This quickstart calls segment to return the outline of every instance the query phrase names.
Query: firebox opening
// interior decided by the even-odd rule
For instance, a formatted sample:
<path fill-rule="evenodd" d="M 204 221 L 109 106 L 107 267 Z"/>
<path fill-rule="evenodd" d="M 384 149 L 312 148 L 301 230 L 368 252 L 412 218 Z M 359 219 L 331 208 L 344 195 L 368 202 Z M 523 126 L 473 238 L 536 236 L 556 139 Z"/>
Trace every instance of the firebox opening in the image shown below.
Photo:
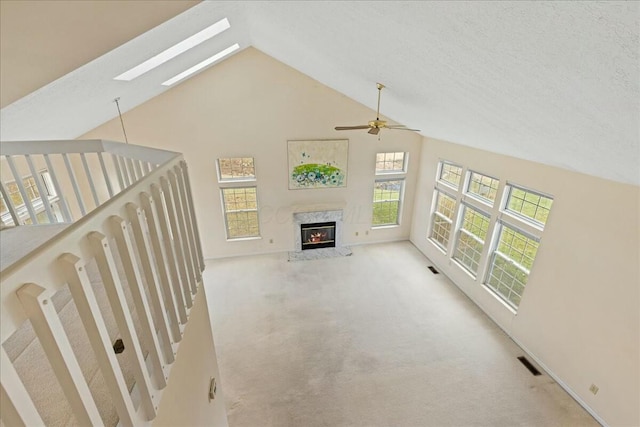
<path fill-rule="evenodd" d="M 302 250 L 335 247 L 335 234 L 336 222 L 324 222 L 322 223 L 301 224 L 301 234 Z"/>

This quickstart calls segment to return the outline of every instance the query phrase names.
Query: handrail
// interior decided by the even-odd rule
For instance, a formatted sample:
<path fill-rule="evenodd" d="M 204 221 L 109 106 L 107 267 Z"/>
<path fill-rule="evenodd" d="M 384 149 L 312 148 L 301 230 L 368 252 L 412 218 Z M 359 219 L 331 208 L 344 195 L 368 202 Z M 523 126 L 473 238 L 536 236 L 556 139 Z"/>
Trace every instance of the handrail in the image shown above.
<path fill-rule="evenodd" d="M 137 180 L 36 248 L 24 257 L 3 269 L 0 276 L 0 339 L 3 344 L 28 318 L 77 420 L 91 424 L 102 423 L 96 406 L 53 304 L 49 303 L 56 292 L 67 284 L 103 376 L 121 425 L 147 425 L 156 416 L 158 404 L 172 367 L 204 268 L 186 162 L 179 153 L 103 141 L 64 141 L 65 148 L 76 148 L 83 143 L 85 150 L 102 149 L 119 157 L 155 165 L 150 171 L 139 168 Z M 104 287 L 125 346 L 133 352 L 133 371 L 140 407 L 135 408 L 112 349 L 102 313 L 97 305 L 93 279 L 88 277 L 87 266 L 95 262 L 98 268 L 99 285 Z M 10 406 L 1 414 L 4 425 L 40 420 L 38 413 L 33 414 L 34 402 L 19 403 L 29 396 L 15 369 L 2 348 L 2 401 Z M 28 142 L 20 154 L 37 155 L 36 148 L 45 146 L 39 142 Z M 16 156 L 18 144 L 2 143 L 1 155 Z M 127 305 L 123 288 L 128 288 L 133 300 Z M 60 148 L 49 147 L 47 154 L 59 154 Z M 114 253 L 123 266 L 120 273 Z M 132 304 L 138 320 L 134 326 Z M 59 196 L 66 197 L 62 187 Z M 135 168 L 126 172 L 136 174 Z M 115 166 L 109 173 L 117 173 Z"/>
<path fill-rule="evenodd" d="M 0 218 L 5 225 L 15 225 L 63 222 L 71 222 L 98 207 L 115 194 L 122 191 L 145 176 L 157 167 L 173 158 L 177 153 L 170 151 L 103 140 L 64 140 L 60 141 L 0 141 L 0 163 L 4 170 L 0 178 L 0 192 L 6 208 L 6 212 L 0 212 Z M 50 199 L 62 193 L 64 197 L 39 206 L 34 206 L 35 200 Z M 35 187 L 27 191 L 25 181 L 35 182 Z M 64 191 L 64 187 L 73 191 Z"/>

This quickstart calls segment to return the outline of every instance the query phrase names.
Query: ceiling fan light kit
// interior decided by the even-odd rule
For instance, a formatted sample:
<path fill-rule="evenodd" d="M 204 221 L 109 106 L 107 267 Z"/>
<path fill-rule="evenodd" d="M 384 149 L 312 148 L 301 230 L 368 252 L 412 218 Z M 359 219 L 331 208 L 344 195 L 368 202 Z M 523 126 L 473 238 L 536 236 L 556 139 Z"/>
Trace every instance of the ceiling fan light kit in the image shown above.
<path fill-rule="evenodd" d="M 337 131 L 348 130 L 359 130 L 368 129 L 368 133 L 374 135 L 379 135 L 381 129 L 405 130 L 412 131 L 420 131 L 417 129 L 412 129 L 408 128 L 404 125 L 387 125 L 387 121 L 383 120 L 379 118 L 381 92 L 385 85 L 381 83 L 375 83 L 378 90 L 378 100 L 377 105 L 376 120 L 369 121 L 367 125 L 345 126 L 336 126 L 335 129 Z"/>

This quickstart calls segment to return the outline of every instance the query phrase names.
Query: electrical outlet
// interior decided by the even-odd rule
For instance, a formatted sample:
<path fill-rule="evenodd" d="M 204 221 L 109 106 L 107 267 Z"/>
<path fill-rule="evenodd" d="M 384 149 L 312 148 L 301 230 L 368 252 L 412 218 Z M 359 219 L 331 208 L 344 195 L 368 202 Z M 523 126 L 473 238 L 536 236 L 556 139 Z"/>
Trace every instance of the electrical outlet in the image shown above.
<path fill-rule="evenodd" d="M 369 233 L 369 232 L 367 229 L 365 232 L 365 235 L 368 235 Z"/>
<path fill-rule="evenodd" d="M 595 396 L 598 393 L 599 389 L 599 387 L 594 384 L 591 384 L 590 388 L 589 386 L 589 391 L 591 391 Z"/>

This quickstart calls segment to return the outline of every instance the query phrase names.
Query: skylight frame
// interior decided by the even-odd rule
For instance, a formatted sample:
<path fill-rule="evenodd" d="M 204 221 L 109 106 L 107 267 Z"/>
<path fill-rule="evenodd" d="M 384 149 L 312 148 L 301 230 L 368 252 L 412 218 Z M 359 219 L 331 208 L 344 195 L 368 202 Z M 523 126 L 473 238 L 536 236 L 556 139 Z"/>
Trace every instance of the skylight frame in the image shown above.
<path fill-rule="evenodd" d="M 163 86 L 170 86 L 184 79 L 219 60 L 237 50 L 240 48 L 239 43 L 234 44 L 186 70 L 169 79 L 162 83 Z"/>
<path fill-rule="evenodd" d="M 115 77 L 114 80 L 125 81 L 130 81 L 154 69 L 168 61 L 212 38 L 230 28 L 230 24 L 227 18 L 224 18 L 209 26 L 195 34 L 172 46 L 160 53 L 150 58 L 138 65 Z"/>

